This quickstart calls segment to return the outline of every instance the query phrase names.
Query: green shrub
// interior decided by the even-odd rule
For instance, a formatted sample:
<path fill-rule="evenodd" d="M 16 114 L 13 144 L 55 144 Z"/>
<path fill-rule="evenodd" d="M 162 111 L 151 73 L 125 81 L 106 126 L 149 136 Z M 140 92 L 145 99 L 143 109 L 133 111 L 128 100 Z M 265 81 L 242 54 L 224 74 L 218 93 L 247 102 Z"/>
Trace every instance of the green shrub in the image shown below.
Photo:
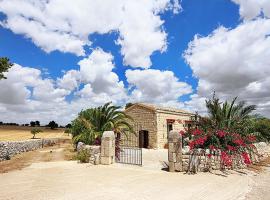
<path fill-rule="evenodd" d="M 90 155 L 88 150 L 87 149 L 83 149 L 78 152 L 76 157 L 77 159 L 78 160 L 82 163 L 89 163 L 89 159 Z"/>
<path fill-rule="evenodd" d="M 39 132 L 44 132 L 42 130 L 37 128 L 33 128 L 31 131 L 32 136 L 33 135 L 32 139 L 35 139 L 36 134 L 41 133 Z"/>

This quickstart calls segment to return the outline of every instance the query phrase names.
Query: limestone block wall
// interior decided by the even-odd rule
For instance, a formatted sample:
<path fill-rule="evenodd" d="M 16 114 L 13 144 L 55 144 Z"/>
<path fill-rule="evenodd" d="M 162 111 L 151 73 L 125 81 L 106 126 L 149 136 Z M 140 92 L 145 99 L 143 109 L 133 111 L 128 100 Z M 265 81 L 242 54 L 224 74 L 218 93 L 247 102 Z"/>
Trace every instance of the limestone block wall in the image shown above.
<path fill-rule="evenodd" d="M 134 119 L 133 126 L 137 136 L 137 145 L 139 144 L 139 140 L 138 142 L 139 136 L 139 132 L 140 130 L 144 130 L 148 131 L 149 137 L 149 148 L 158 148 L 157 141 L 156 115 L 155 112 L 153 110 L 144 108 L 139 106 L 133 106 L 135 107 L 126 111 L 125 112 Z"/>
<path fill-rule="evenodd" d="M 198 156 L 198 171 L 204 172 L 202 171 L 216 170 L 220 170 L 222 166 L 221 167 L 221 163 L 220 152 L 216 152 L 214 156 L 209 157 L 204 153 L 200 153 L 200 149 L 199 151 L 198 149 L 200 156 Z M 255 143 L 254 145 L 257 149 L 257 153 L 249 152 L 248 152 L 251 159 L 252 163 L 255 163 L 269 156 L 270 156 L 270 144 L 264 143 L 265 142 L 261 142 L 259 143 Z M 189 166 L 189 162 L 191 158 L 191 155 L 189 151 L 184 150 L 183 149 L 182 154 L 183 171 L 187 171 Z M 232 167 L 229 168 L 231 169 L 239 169 L 246 168 L 247 166 L 243 161 L 240 155 L 239 156 L 234 158 L 233 160 Z"/>
<path fill-rule="evenodd" d="M 192 115 L 186 114 L 175 113 L 173 112 L 169 113 L 161 112 L 157 112 L 157 132 L 158 148 L 164 148 L 164 145 L 167 144 L 168 140 L 167 129 L 167 119 L 174 119 L 175 121 L 172 125 L 174 130 L 179 132 L 180 130 L 184 130 L 184 121 L 186 120 L 190 120 L 190 116 Z"/>
<path fill-rule="evenodd" d="M 33 140 L 18 141 L 6 142 L 0 142 L 0 161 L 8 159 L 17 154 L 24 152 L 35 150 L 44 146 L 53 145 L 57 143 L 58 141 L 58 139 L 37 139 Z"/>
<path fill-rule="evenodd" d="M 88 151 L 89 155 L 89 163 L 96 165 L 99 165 L 100 163 L 101 147 L 96 145 L 85 145 L 81 148 L 84 149 L 86 149 Z"/>

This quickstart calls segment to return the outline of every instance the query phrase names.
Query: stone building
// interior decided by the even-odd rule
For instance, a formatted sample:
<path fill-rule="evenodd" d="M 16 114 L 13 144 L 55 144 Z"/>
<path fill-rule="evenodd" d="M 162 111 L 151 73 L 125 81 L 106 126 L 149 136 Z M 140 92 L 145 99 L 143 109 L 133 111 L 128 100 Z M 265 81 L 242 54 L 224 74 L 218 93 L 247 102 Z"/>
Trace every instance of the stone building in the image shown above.
<path fill-rule="evenodd" d="M 167 144 L 167 140 L 169 131 L 174 130 L 178 131 L 182 130 L 186 127 L 191 126 L 192 122 L 192 118 L 196 115 L 194 114 L 180 109 L 168 108 L 162 107 L 150 104 L 140 103 L 136 103 L 126 109 L 125 113 L 132 117 L 134 119 L 133 126 L 135 132 L 137 137 L 136 146 L 144 148 L 163 148 Z"/>

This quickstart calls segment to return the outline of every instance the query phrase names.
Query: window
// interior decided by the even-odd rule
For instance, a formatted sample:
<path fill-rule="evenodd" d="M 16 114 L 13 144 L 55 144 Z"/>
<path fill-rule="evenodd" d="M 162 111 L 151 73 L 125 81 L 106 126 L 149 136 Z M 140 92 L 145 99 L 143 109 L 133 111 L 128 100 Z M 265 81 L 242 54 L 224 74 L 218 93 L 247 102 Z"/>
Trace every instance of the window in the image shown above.
<path fill-rule="evenodd" d="M 168 137 L 169 133 L 172 129 L 173 131 L 173 124 L 171 123 L 167 123 L 167 139 Z"/>

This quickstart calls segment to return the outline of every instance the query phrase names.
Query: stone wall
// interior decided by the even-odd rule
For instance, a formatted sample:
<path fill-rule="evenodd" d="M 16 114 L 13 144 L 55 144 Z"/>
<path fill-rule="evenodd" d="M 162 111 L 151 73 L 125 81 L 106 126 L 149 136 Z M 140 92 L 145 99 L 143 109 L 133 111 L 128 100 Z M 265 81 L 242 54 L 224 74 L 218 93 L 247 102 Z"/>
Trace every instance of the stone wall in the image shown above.
<path fill-rule="evenodd" d="M 221 167 L 221 163 L 220 152 L 216 152 L 214 156 L 208 157 L 208 153 L 206 153 L 202 150 L 198 149 L 198 154 L 201 156 L 198 156 L 198 166 L 197 170 L 199 171 L 220 170 L 222 166 Z M 255 163 L 269 156 L 270 156 L 270 144 L 265 143 L 263 142 L 259 142 L 261 143 L 256 143 L 253 145 L 257 148 L 257 152 L 248 152 L 249 155 L 251 159 L 252 163 Z M 191 156 L 192 156 L 188 150 L 187 151 L 188 147 L 185 147 L 185 150 L 182 151 L 183 157 L 182 155 L 183 161 L 182 159 L 183 167 L 183 171 L 187 171 L 189 166 L 189 161 L 191 160 Z M 239 155 L 233 159 L 232 165 L 229 169 L 239 169 L 246 168 L 247 166 L 243 161 L 241 157 L 241 155 Z"/>
<path fill-rule="evenodd" d="M 139 139 L 139 137 L 138 135 L 140 130 L 144 130 L 148 131 L 149 137 L 149 148 L 157 148 L 157 136 L 156 115 L 154 111 L 150 109 L 145 108 L 138 105 L 126 111 L 125 112 L 134 119 L 133 126 L 134 130 L 137 135 L 137 139 Z M 137 147 L 139 143 L 139 141 L 138 140 L 137 143 Z"/>
<path fill-rule="evenodd" d="M 197 149 L 190 151 L 189 146 L 184 146 L 182 149 L 182 142 L 181 137 L 178 132 L 174 131 L 170 131 L 169 136 L 168 153 L 168 157 L 169 171 L 172 172 L 176 171 L 193 172 L 201 172 L 215 170 L 219 170 L 223 168 L 222 161 L 220 156 L 221 152 L 219 151 L 212 153 L 214 155 L 209 156 L 209 150 Z M 255 143 L 254 145 L 258 151 L 247 152 L 252 162 L 252 163 L 256 163 L 265 158 L 270 156 L 270 144 L 265 143 L 261 142 L 259 143 Z M 248 166 L 244 163 L 241 155 L 238 155 L 232 159 L 232 165 L 227 169 L 240 169 L 245 168 Z M 181 149 L 181 152 L 178 151 Z"/>
<path fill-rule="evenodd" d="M 9 159 L 13 156 L 17 154 L 29 151 L 35 150 L 44 146 L 48 146 L 56 144 L 58 141 L 58 139 L 37 139 L 33 140 L 18 141 L 10 142 L 0 142 L 0 161 L 4 160 Z"/>
<path fill-rule="evenodd" d="M 164 148 L 165 144 L 167 144 L 168 140 L 167 125 L 167 119 L 172 119 L 176 121 L 172 123 L 173 130 L 178 132 L 182 130 L 184 130 L 184 121 L 186 120 L 190 120 L 190 118 L 191 114 L 178 113 L 174 112 L 167 112 L 157 111 L 157 130 L 158 144 L 158 148 Z"/>

